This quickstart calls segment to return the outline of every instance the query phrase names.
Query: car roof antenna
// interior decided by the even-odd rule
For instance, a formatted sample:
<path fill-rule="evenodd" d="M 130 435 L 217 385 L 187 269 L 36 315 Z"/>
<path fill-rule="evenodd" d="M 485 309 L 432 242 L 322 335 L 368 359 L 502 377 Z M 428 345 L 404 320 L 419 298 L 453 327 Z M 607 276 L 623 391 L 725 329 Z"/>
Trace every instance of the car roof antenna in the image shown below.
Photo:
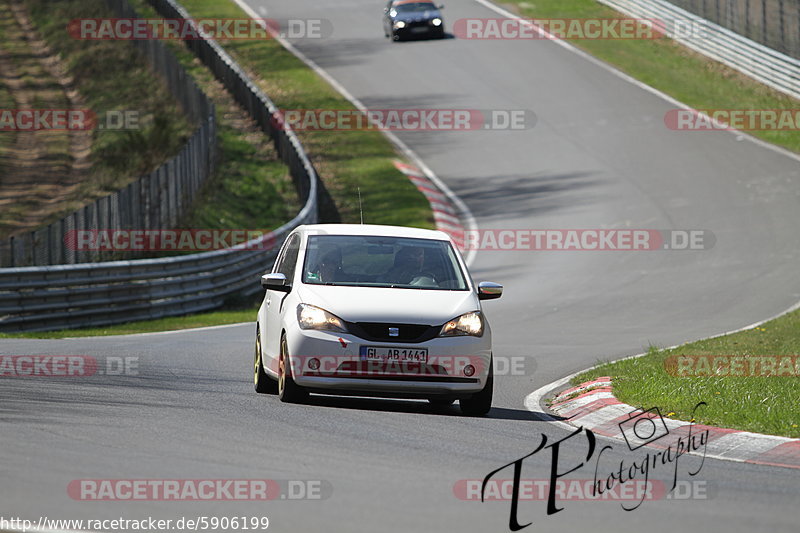
<path fill-rule="evenodd" d="M 360 220 L 362 225 L 364 224 L 363 219 L 363 213 L 361 195 L 360 191 L 360 187 L 357 187 L 359 202 Z"/>

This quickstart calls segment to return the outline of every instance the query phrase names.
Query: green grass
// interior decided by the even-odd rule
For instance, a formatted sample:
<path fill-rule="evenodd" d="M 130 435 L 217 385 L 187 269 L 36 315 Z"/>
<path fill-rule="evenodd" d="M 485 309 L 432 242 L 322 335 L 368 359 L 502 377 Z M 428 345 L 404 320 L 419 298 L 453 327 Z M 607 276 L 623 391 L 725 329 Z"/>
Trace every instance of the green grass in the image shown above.
<path fill-rule="evenodd" d="M 91 109 L 99 118 L 109 111 L 132 110 L 138 112 L 140 129 L 136 131 L 94 130 L 91 141 L 90 166 L 79 177 L 79 185 L 49 205 L 41 221 L 42 225 L 53 222 L 97 198 L 122 188 L 135 178 L 152 170 L 179 151 L 193 129 L 160 79 L 151 72 L 144 59 L 129 42 L 108 40 L 94 41 L 73 39 L 66 30 L 67 21 L 78 18 L 106 18 L 114 16 L 102 0 L 25 0 L 24 4 L 38 33 L 52 51 L 57 53 L 85 104 L 82 108 Z M 23 80 L 33 91 L 32 107 L 65 109 L 69 102 L 57 80 L 47 73 L 22 38 L 9 38 L 13 19 L 4 0 L 0 4 L 6 27 L 1 45 L 12 55 Z M 63 176 L 71 164 L 68 136 L 65 132 L 37 132 L 37 136 L 45 143 L 53 171 Z M 0 218 L 0 236 L 9 234 L 18 229 L 13 219 L 13 210 L 7 210 Z M 42 203 L 32 205 L 23 197 L 15 204 L 30 209 L 44 209 Z M 4 138 L 0 145 L 8 148 L 9 140 Z M 153 90 L 141 90 L 146 86 Z"/>
<path fill-rule="evenodd" d="M 614 394 L 622 402 L 646 408 L 657 405 L 663 414 L 676 419 L 689 420 L 694 406 L 702 400 L 709 405 L 697 409 L 697 423 L 790 437 L 800 437 L 800 376 L 766 377 L 737 377 L 725 376 L 703 377 L 675 377 L 665 370 L 665 361 L 668 356 L 685 355 L 769 356 L 800 355 L 800 311 L 795 311 L 754 329 L 726 336 L 686 344 L 671 350 L 650 349 L 648 354 L 639 358 L 606 364 L 572 379 L 574 385 L 602 376 L 612 376 Z"/>
<path fill-rule="evenodd" d="M 95 130 L 90 178 L 84 191 L 84 202 L 96 193 L 108 193 L 120 189 L 132 179 L 155 169 L 166 160 L 176 154 L 185 143 L 194 127 L 188 122 L 162 80 L 150 70 L 144 57 L 127 41 L 74 39 L 66 30 L 66 22 L 78 18 L 115 17 L 103 0 L 24 0 L 38 30 L 53 50 L 57 51 L 67 66 L 81 95 L 86 99 L 87 107 L 101 117 L 108 111 L 134 110 L 138 112 L 140 129 L 131 131 Z"/>
<path fill-rule="evenodd" d="M 298 136 L 310 155 L 333 202 L 341 222 L 357 223 L 359 219 L 358 187 L 361 191 L 365 223 L 386 224 L 432 228 L 434 224 L 430 207 L 426 199 L 392 163 L 397 154 L 394 148 L 382 133 L 372 131 L 320 132 L 299 131 Z M 286 50 L 275 39 L 261 40 L 233 40 L 221 43 L 225 48 L 281 109 L 353 109 L 352 105 L 303 63 Z M 230 0 L 184 0 L 180 3 L 195 17 L 230 18 L 250 18 Z M 336 220 L 336 216 L 324 211 L 323 218 Z"/>
<path fill-rule="evenodd" d="M 72 337 L 107 336 L 177 330 L 192 328 L 249 322 L 255 323 L 257 308 L 217 311 L 180 317 L 170 317 L 156 320 L 142 321 L 104 327 L 87 328 L 44 332 L 16 333 L 0 333 L 0 339 L 25 338 L 54 339 Z"/>
<path fill-rule="evenodd" d="M 37 161 L 27 159 L 34 148 L 42 159 L 47 159 L 47 163 L 42 166 L 49 172 L 49 176 L 43 176 L 40 182 L 31 183 L 25 194 L 14 194 L 3 189 L 5 203 L 0 211 L 0 238 L 8 236 L 26 225 L 20 221 L 28 212 L 41 208 L 41 198 L 49 193 L 38 194 L 39 188 L 69 171 L 71 163 L 69 133 L 64 131 L 42 131 L 25 134 L 29 140 L 21 146 L 15 146 L 18 139 L 17 133 L 10 131 L 0 132 L 0 175 L 22 178 L 21 172 L 32 172 Z M 9 66 L 9 72 L 3 72 L 4 77 L 22 86 L 13 92 L 9 86 L 0 83 L 0 109 L 30 108 L 49 109 L 64 109 L 69 107 L 69 101 L 56 80 L 35 57 L 36 52 L 25 38 L 25 32 L 12 12 L 9 0 L 0 0 L 0 48 Z M 36 145 L 32 147 L 30 141 L 35 140 Z"/>
<path fill-rule="evenodd" d="M 188 213 L 177 225 L 183 228 L 218 229 L 273 230 L 294 217 L 301 208 L 298 196 L 287 167 L 279 158 L 270 140 L 256 125 L 211 73 L 181 41 L 164 41 L 202 90 L 215 103 L 218 128 L 218 166 L 213 175 L 206 181 Z M 145 2 L 136 0 L 131 2 L 141 17 L 154 18 L 160 16 Z M 175 255 L 168 251 L 151 255 Z"/>
<path fill-rule="evenodd" d="M 645 40 L 570 40 L 573 44 L 630 75 L 696 109 L 797 109 L 798 101 L 767 87 L 736 71 L 690 50 L 667 38 Z M 521 16 L 532 18 L 570 18 L 589 19 L 621 17 L 620 13 L 593 0 L 504 0 L 503 3 L 516 6 Z M 749 131 L 753 136 L 800 153 L 800 131 Z"/>
<path fill-rule="evenodd" d="M 5 172 L 5 159 L 8 155 L 8 150 L 15 142 L 16 134 L 12 131 L 0 131 L 0 172 Z M 2 84 L 0 84 L 0 109 L 13 109 L 15 104 L 14 101 L 6 87 Z M 2 28 L 0 26 L 0 42 L 2 42 L 3 37 Z"/>

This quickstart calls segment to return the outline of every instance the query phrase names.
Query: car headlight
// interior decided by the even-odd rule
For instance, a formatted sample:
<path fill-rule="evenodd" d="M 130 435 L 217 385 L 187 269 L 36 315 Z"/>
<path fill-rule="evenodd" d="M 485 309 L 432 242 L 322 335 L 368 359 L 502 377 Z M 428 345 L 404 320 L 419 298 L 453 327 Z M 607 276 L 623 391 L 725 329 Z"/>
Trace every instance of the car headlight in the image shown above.
<path fill-rule="evenodd" d="M 397 29 L 401 29 L 405 27 L 406 25 L 407 24 L 403 21 L 396 21 L 394 24 L 394 28 Z"/>
<path fill-rule="evenodd" d="M 482 316 L 480 312 L 477 311 L 468 313 L 462 315 L 449 321 L 443 326 L 439 336 L 463 336 L 467 335 L 479 337 L 483 335 L 484 325 Z"/>
<path fill-rule="evenodd" d="M 431 20 L 431 23 L 432 25 L 437 27 L 442 25 L 442 19 L 438 18 L 435 18 Z"/>
<path fill-rule="evenodd" d="M 347 331 L 345 327 L 344 323 L 341 319 L 325 310 L 315 306 L 301 303 L 297 308 L 297 316 L 299 325 L 301 329 L 306 329 L 323 330 L 343 333 Z"/>

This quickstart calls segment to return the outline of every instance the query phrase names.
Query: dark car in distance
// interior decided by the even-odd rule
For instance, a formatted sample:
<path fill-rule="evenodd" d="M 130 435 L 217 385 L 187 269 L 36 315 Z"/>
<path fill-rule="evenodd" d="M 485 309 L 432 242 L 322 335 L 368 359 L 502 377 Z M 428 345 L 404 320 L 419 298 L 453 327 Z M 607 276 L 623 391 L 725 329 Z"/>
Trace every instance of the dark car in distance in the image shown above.
<path fill-rule="evenodd" d="M 440 11 L 444 6 L 425 1 L 413 0 L 391 0 L 384 9 L 384 32 L 385 36 L 397 41 L 413 37 L 426 37 L 441 38 L 445 37 L 444 22 Z"/>

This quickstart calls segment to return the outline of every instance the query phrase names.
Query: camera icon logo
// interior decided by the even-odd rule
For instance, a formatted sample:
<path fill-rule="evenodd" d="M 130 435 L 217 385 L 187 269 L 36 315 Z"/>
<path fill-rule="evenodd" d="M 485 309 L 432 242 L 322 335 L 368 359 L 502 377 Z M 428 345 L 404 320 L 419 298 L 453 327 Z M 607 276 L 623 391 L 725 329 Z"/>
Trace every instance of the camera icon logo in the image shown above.
<path fill-rule="evenodd" d="M 618 424 L 624 438 L 630 450 L 633 451 L 647 444 L 655 441 L 670 433 L 657 406 L 647 410 L 637 409 L 628 414 L 628 419 L 623 421 Z"/>

